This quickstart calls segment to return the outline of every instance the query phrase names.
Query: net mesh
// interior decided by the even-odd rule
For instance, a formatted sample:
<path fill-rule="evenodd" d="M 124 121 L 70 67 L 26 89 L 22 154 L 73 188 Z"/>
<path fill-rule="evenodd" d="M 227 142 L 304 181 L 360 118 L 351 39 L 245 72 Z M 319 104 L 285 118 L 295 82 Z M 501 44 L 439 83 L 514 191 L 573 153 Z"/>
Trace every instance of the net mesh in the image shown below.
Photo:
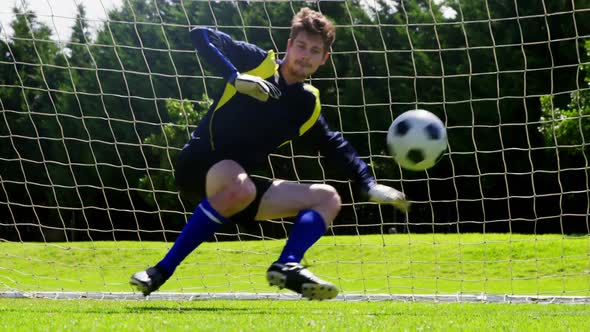
<path fill-rule="evenodd" d="M 47 0 L 38 8 L 24 1 L 14 2 L 14 9 L 2 7 L 0 33 L 0 295 L 9 296 L 133 298 L 126 280 L 132 273 L 158 261 L 169 248 L 195 207 L 180 198 L 174 186 L 173 160 L 224 83 L 194 50 L 187 33 L 192 26 L 209 26 L 284 56 L 292 15 L 306 5 L 335 20 L 338 35 L 328 62 L 308 81 L 321 90 L 322 111 L 333 129 L 342 132 L 372 169 L 378 182 L 404 190 L 414 205 L 406 216 L 389 207 L 366 202 L 332 165 L 315 152 L 295 143 L 276 150 L 256 175 L 270 178 L 335 185 L 343 199 L 343 210 L 326 236 L 306 256 L 314 272 L 340 286 L 342 299 L 586 302 L 590 283 L 590 195 L 588 175 L 588 72 L 590 2 L 586 1 L 539 2 L 441 1 L 252 1 L 248 2 L 212 1 L 62 1 Z M 228 298 L 291 298 L 290 294 L 269 289 L 263 272 L 279 253 L 293 221 L 286 219 L 226 226 L 185 261 L 160 296 L 195 299 L 205 296 Z M 388 127 L 399 113 L 416 108 L 431 110 L 446 123 L 450 148 L 436 167 L 420 173 L 398 168 L 387 151 L 385 140 Z"/>

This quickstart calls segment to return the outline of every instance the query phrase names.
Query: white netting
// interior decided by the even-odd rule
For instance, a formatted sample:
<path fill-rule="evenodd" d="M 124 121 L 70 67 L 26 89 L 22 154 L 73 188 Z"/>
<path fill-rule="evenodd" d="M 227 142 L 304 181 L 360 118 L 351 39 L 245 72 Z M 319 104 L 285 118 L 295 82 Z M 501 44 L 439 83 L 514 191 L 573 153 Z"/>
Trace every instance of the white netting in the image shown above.
<path fill-rule="evenodd" d="M 131 273 L 156 262 L 170 246 L 195 206 L 180 199 L 173 185 L 173 159 L 223 83 L 192 48 L 188 32 L 194 25 L 207 25 L 284 55 L 292 15 L 306 5 L 332 18 L 337 26 L 337 39 L 328 62 L 309 81 L 321 91 L 323 111 L 333 129 L 341 131 L 372 167 L 378 181 L 404 190 L 414 204 L 408 216 L 364 201 L 328 162 L 296 143 L 276 150 L 258 176 L 333 184 L 343 196 L 344 208 L 332 228 L 307 257 L 315 272 L 338 284 L 344 293 L 341 299 L 416 299 L 484 301 L 587 301 L 590 269 L 588 147 L 590 101 L 588 97 L 590 1 L 553 2 L 431 1 L 254 1 L 237 3 L 228 1 L 20 1 L 0 7 L 0 288 L 3 296 L 84 297 L 129 297 L 127 279 Z M 264 270 L 278 256 L 291 220 L 272 221 L 227 227 L 186 261 L 164 291 L 175 292 L 179 298 L 209 296 L 289 298 L 285 293 L 271 293 L 264 280 Z M 404 171 L 394 164 L 385 147 L 385 135 L 391 121 L 403 111 L 418 108 L 430 110 L 444 120 L 449 136 L 449 151 L 435 168 L 419 173 Z M 86 9 L 81 18 L 75 8 L 82 3 Z"/>

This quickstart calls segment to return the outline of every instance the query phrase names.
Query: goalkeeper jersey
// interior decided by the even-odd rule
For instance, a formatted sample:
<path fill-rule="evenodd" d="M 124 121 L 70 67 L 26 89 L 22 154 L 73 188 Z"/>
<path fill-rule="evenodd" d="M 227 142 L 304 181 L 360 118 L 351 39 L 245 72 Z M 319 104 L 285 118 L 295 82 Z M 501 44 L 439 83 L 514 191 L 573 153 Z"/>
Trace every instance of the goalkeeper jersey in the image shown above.
<path fill-rule="evenodd" d="M 215 73 L 220 75 L 230 82 L 240 73 L 255 75 L 275 84 L 282 91 L 279 99 L 270 98 L 265 102 L 237 92 L 233 84 L 227 83 L 220 96 L 216 98 L 208 111 L 192 134 L 188 144 L 200 144 L 200 150 L 211 151 L 225 159 L 232 159 L 247 169 L 252 169 L 259 166 L 266 161 L 267 156 L 279 147 L 294 140 L 305 139 L 326 158 L 342 168 L 349 178 L 367 190 L 374 181 L 367 164 L 359 158 L 357 152 L 343 137 L 341 133 L 330 130 L 321 112 L 319 90 L 309 84 L 299 83 L 288 85 L 282 77 L 279 70 L 282 61 L 276 59 L 274 51 L 265 51 L 253 44 L 234 40 L 227 34 L 207 28 L 193 28 L 190 33 L 192 41 L 199 55 L 211 66 Z"/>

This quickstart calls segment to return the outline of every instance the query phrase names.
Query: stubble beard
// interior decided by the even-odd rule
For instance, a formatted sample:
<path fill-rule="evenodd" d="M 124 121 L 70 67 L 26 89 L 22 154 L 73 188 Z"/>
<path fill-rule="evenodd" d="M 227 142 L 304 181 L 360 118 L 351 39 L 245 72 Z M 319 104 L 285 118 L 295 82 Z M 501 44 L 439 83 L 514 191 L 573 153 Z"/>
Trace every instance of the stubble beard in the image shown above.
<path fill-rule="evenodd" d="M 304 67 L 296 63 L 294 65 L 287 68 L 291 76 L 296 78 L 299 81 L 303 81 L 309 77 L 310 76 L 305 70 L 306 67 Z"/>

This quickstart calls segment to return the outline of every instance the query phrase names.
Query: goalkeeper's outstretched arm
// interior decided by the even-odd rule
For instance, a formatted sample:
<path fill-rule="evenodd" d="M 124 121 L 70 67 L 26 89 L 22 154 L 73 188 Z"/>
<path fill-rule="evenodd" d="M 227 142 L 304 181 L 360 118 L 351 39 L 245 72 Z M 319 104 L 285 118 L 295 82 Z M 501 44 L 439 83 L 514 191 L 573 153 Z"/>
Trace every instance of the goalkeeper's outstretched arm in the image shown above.
<path fill-rule="evenodd" d="M 248 95 L 260 101 L 267 101 L 269 97 L 277 99 L 281 96 L 280 90 L 273 84 L 259 77 L 242 73 L 257 67 L 266 59 L 268 52 L 264 51 L 255 45 L 240 41 L 235 41 L 225 33 L 206 28 L 197 27 L 190 31 L 191 39 L 195 47 L 201 56 L 226 79 L 226 81 L 234 86 L 238 92 Z"/>
<path fill-rule="evenodd" d="M 383 204 L 391 204 L 402 211 L 406 211 L 409 207 L 409 203 L 403 193 L 393 188 L 381 184 L 377 184 L 374 177 L 371 173 L 368 165 L 361 159 L 353 146 L 345 139 L 341 133 L 330 130 L 324 118 L 320 115 L 318 120 L 309 132 L 309 138 L 317 143 L 321 154 L 331 161 L 335 162 L 341 168 L 345 171 L 349 178 L 353 180 L 359 186 L 361 190 L 371 201 Z"/>

